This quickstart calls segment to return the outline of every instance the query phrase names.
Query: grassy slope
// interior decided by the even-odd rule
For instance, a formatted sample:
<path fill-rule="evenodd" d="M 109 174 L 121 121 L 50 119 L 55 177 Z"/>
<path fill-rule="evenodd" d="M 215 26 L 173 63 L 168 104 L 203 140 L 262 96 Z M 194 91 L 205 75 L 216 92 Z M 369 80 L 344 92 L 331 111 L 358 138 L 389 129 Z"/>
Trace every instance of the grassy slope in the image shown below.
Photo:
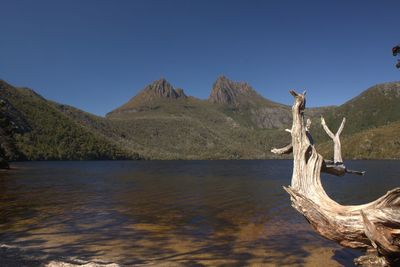
<path fill-rule="evenodd" d="M 281 137 L 276 129 L 264 129 L 257 127 L 253 110 L 266 108 L 283 109 L 286 117 L 289 107 L 266 100 L 251 89 L 248 93 L 235 95 L 236 105 L 228 105 L 216 104 L 209 101 L 197 99 L 193 97 L 165 97 L 165 93 L 175 89 L 165 80 L 159 80 L 143 89 L 139 94 L 120 107 L 109 113 L 107 117 L 112 127 L 120 133 L 120 141 L 127 147 L 136 151 L 148 158 L 165 159 L 208 159 L 253 158 L 271 158 L 270 147 L 276 143 L 281 144 L 288 141 L 288 136 Z M 238 84 L 228 81 L 234 85 Z"/>
<path fill-rule="evenodd" d="M 240 158 L 249 159 L 274 157 L 269 151 L 271 147 L 285 145 L 289 140 L 289 135 L 280 129 L 260 129 L 254 122 L 254 107 L 263 103 L 244 104 L 237 109 L 227 105 L 214 104 L 191 97 L 175 99 L 163 98 L 155 98 L 135 104 L 130 111 L 111 113 L 107 118 L 99 117 L 72 107 L 45 100 L 31 90 L 12 87 L 1 82 L 0 97 L 11 105 L 4 114 L 10 117 L 19 130 L 15 130 L 12 137 L 23 157 L 30 159 L 88 159 L 130 157 L 140 156 L 150 159 L 221 159 Z M 324 154 L 328 153 L 330 146 L 318 120 L 319 115 L 323 114 L 332 130 L 336 129 L 344 115 L 348 118 L 343 137 L 343 150 L 345 158 L 397 158 L 399 149 L 396 142 L 399 127 L 395 122 L 400 120 L 399 83 L 390 83 L 372 87 L 359 96 L 338 107 L 318 108 L 305 111 L 314 121 L 312 132 Z M 392 153 L 389 147 L 394 147 Z"/>
<path fill-rule="evenodd" d="M 365 130 L 343 138 L 342 141 L 342 152 L 344 159 L 400 159 L 400 122 L 393 122 L 391 124 L 371 129 Z M 333 152 L 333 143 L 329 142 L 325 142 L 319 146 L 319 151 L 328 158 L 332 158 Z"/>
<path fill-rule="evenodd" d="M 185 99 L 177 99 L 160 98 L 152 101 L 152 105 L 143 111 L 139 112 L 117 113 L 109 115 L 108 119 L 123 135 L 128 144 L 133 147 L 142 154 L 151 158 L 172 159 L 184 158 L 189 159 L 267 158 L 271 156 L 269 149 L 271 145 L 267 136 L 276 133 L 276 130 L 254 130 L 241 124 L 225 113 L 224 107 L 190 97 Z"/>
<path fill-rule="evenodd" d="M 305 111 L 312 118 L 313 124 L 311 131 L 314 138 L 317 143 L 331 142 L 329 138 L 322 128 L 320 122 L 320 115 L 324 116 L 329 127 L 335 133 L 343 118 L 346 117 L 346 124 L 340 139 L 347 139 L 353 137 L 354 142 L 347 144 L 351 147 L 344 147 L 343 152 L 357 147 L 356 140 L 353 136 L 361 136 L 357 134 L 370 129 L 382 128 L 400 120 L 400 82 L 394 82 L 375 85 L 349 101 L 338 107 L 318 108 Z M 371 158 L 372 154 L 367 150 L 359 150 L 359 154 L 347 154 L 351 158 L 355 157 L 362 158 Z M 387 157 L 384 153 L 380 153 L 382 158 L 392 158 L 392 155 L 388 152 Z M 380 134 L 386 131 L 379 131 Z"/>
<path fill-rule="evenodd" d="M 393 82 L 391 83 L 385 83 L 376 85 L 368 89 L 356 97 L 347 102 L 342 105 L 337 107 L 333 110 L 322 112 L 325 118 L 327 123 L 332 130 L 338 128 L 344 116 L 347 121 L 343 136 L 351 135 L 367 129 L 384 126 L 396 121 L 400 121 L 400 82 Z"/>
<path fill-rule="evenodd" d="M 115 141 L 131 151 L 137 151 L 146 158 L 159 159 L 205 159 L 238 158 L 270 158 L 275 156 L 269 153 L 270 147 L 284 145 L 289 141 L 289 135 L 279 129 L 264 129 L 258 128 L 253 119 L 248 107 L 264 106 L 264 103 L 253 103 L 249 106 L 244 103 L 240 108 L 216 104 L 190 97 L 185 99 L 173 99 L 161 98 L 140 102 L 135 101 L 133 105 L 124 106 L 136 111 L 110 114 L 106 119 L 87 114 L 74 115 L 81 123 L 98 132 L 105 137 Z M 314 137 L 318 143 L 322 143 L 322 152 L 326 155 L 330 147 L 330 142 L 319 123 L 319 116 L 324 115 L 329 126 L 335 131 L 344 115 L 348 120 L 343 134 L 344 144 L 343 150 L 345 158 L 377 158 L 375 154 L 368 150 L 365 145 L 357 145 L 360 136 L 356 134 L 371 128 L 378 128 L 382 127 L 386 129 L 375 133 L 376 136 L 372 142 L 381 135 L 390 132 L 384 126 L 395 121 L 400 121 L 400 115 L 398 101 L 399 90 L 398 83 L 389 83 L 375 86 L 369 89 L 359 96 L 338 107 L 325 107 L 306 110 L 306 115 L 312 117 L 314 121 L 312 131 Z M 387 150 L 378 149 L 380 158 L 390 158 L 397 157 Z M 395 135 L 384 135 L 388 142 L 395 139 Z M 353 147 L 357 149 L 358 153 L 348 153 Z"/>
<path fill-rule="evenodd" d="M 69 160 L 96 159 L 112 159 L 126 156 L 124 151 L 119 148 L 105 139 L 84 128 L 58 110 L 54 108 L 53 104 L 40 96 L 30 89 L 19 88 L 15 88 L 1 81 L 0 88 L 0 98 L 10 104 L 9 109 L 3 111 L 2 117 L 12 117 L 13 123 L 17 124 L 23 122 L 23 125 L 17 126 L 21 131 L 14 131 L 12 136 L 21 159 L 38 160 L 64 159 Z M 10 115 L 10 108 L 17 110 L 18 112 L 17 116 L 14 114 Z"/>

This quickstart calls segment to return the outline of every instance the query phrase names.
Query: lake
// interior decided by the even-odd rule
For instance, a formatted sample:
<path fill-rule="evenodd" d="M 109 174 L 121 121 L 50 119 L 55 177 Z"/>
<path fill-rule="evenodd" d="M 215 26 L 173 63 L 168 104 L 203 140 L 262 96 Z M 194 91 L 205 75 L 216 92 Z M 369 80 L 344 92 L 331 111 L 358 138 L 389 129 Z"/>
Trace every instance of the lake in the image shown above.
<path fill-rule="evenodd" d="M 345 249 L 328 240 L 319 237 L 300 214 L 290 206 L 289 196 L 281 187 L 290 184 L 292 160 L 258 160 L 254 161 L 98 161 L 76 162 L 24 162 L 12 164 L 13 170 L 0 172 L 0 244 L 20 248 L 44 262 L 52 259 L 65 260 L 76 258 L 84 261 L 111 262 L 127 265 L 199 266 L 203 265 L 220 266 L 245 266 L 249 265 L 268 266 L 352 266 L 352 260 L 360 254 L 358 250 Z M 359 204 L 374 200 L 392 188 L 400 186 L 400 161 L 348 161 L 347 166 L 352 169 L 368 171 L 365 176 L 352 176 L 338 177 L 323 175 L 323 184 L 330 196 L 341 204 Z M 3 261 L 9 264 L 13 261 L 10 255 L 3 252 Z"/>

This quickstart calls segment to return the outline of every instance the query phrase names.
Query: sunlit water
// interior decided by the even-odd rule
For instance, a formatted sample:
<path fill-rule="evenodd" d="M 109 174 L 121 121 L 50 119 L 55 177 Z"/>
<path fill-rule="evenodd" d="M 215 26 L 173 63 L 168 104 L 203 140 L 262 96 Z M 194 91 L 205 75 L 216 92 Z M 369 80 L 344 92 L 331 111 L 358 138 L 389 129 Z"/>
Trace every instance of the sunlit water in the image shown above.
<path fill-rule="evenodd" d="M 303 266 L 350 266 L 354 257 L 360 255 L 358 251 L 343 248 L 316 235 L 304 218 L 291 207 L 289 197 L 281 186 L 290 184 L 292 165 L 290 160 L 265 161 L 126 161 L 60 162 L 30 162 L 13 164 L 13 170 L 0 172 L 0 243 L 23 248 L 49 255 L 54 259 L 78 258 L 85 260 L 100 260 L 128 265 L 142 264 L 157 265 L 186 265 L 239 266 L 253 265 L 270 266 L 294 265 Z M 323 177 L 324 186 L 331 197 L 343 204 L 358 204 L 373 200 L 392 188 L 400 186 L 400 161 L 351 161 L 346 164 L 353 169 L 366 170 L 367 176 Z"/>

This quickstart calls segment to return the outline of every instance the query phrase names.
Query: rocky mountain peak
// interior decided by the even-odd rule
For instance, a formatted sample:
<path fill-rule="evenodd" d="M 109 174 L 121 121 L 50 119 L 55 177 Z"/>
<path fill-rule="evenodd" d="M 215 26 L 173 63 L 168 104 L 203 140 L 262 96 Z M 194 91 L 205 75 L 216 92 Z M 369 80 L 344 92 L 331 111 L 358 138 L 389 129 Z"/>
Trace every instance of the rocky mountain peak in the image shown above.
<path fill-rule="evenodd" d="M 160 101 L 165 101 L 169 102 L 179 99 L 186 99 L 187 97 L 182 88 L 175 89 L 166 79 L 162 78 L 155 81 L 148 85 L 126 103 L 120 107 L 107 114 L 111 115 L 114 113 L 129 113 L 142 111 L 151 109 L 155 106 L 159 105 Z"/>
<path fill-rule="evenodd" d="M 158 80 L 145 87 L 145 89 L 141 92 L 148 94 L 160 97 L 171 98 L 175 99 L 180 98 L 186 98 L 186 96 L 183 90 L 184 89 L 179 89 L 175 90 L 171 84 L 170 84 L 166 79 L 162 78 Z"/>
<path fill-rule="evenodd" d="M 229 79 L 222 75 L 218 77 L 218 78 L 214 84 L 210 95 L 208 99 L 210 102 L 215 103 L 235 105 L 239 104 L 238 97 L 242 96 L 246 96 L 253 95 L 257 94 L 250 85 L 244 82 L 236 82 Z"/>

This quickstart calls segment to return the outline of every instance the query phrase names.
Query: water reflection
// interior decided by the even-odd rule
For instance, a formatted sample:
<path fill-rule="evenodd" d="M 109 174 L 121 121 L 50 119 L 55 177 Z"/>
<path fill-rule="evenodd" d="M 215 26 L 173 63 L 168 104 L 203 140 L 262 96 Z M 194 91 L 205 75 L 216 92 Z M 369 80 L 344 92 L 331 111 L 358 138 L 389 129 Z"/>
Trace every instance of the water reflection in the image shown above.
<path fill-rule="evenodd" d="M 306 222 L 290 205 L 287 195 L 281 187 L 290 183 L 292 161 L 162 161 L 142 162 L 36 162 L 15 164 L 13 172 L 0 172 L 0 243 L 22 247 L 42 257 L 45 261 L 75 257 L 86 260 L 99 260 L 127 265 L 138 264 L 160 265 L 165 264 L 174 266 L 186 265 L 239 266 L 257 264 L 268 266 L 292 265 L 305 266 L 349 266 L 358 252 L 342 248 L 317 236 Z M 398 177 L 392 173 L 399 173 L 400 167 L 397 161 L 355 161 L 347 164 L 355 169 L 367 169 L 368 175 L 364 177 L 324 177 L 324 184 L 332 197 L 345 204 L 370 201 L 399 184 Z M 391 170 L 389 174 L 382 178 L 382 170 Z"/>

